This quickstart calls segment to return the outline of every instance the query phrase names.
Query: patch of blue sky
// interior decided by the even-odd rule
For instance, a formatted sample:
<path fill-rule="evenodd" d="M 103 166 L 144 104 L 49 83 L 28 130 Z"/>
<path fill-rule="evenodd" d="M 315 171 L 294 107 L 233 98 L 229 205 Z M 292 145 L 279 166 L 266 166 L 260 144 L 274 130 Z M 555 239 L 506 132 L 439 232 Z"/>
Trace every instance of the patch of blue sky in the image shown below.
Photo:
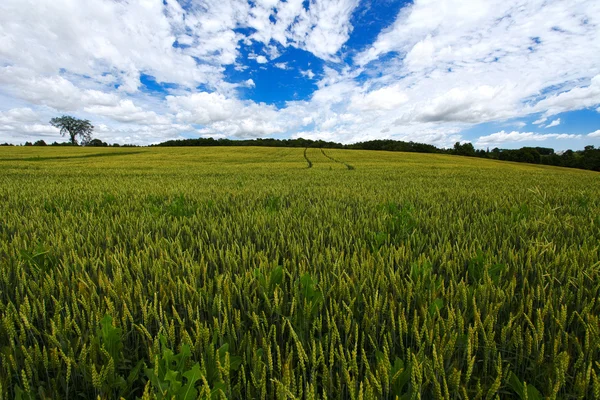
<path fill-rule="evenodd" d="M 269 60 L 265 63 L 259 63 L 255 57 L 262 55 L 269 59 L 262 44 L 254 42 L 250 45 L 241 45 L 238 65 L 227 65 L 224 72 L 227 82 L 243 84 L 239 91 L 243 98 L 268 104 L 272 104 L 279 108 L 285 107 L 285 101 L 308 100 L 317 88 L 316 82 L 318 77 L 323 71 L 324 62 L 310 53 L 292 46 L 287 47 L 279 46 L 280 55 L 275 59 Z M 244 87 L 243 83 L 251 79 L 254 83 L 255 87 Z M 308 73 L 309 69 L 315 76 L 311 79 Z M 284 69 L 275 65 L 279 64 Z"/>
<path fill-rule="evenodd" d="M 543 130 L 549 133 L 558 133 L 579 134 L 586 135 L 599 129 L 600 129 L 600 113 L 596 112 L 596 108 L 578 110 L 562 113 L 547 119 L 547 124 L 559 118 L 561 122 L 560 125 Z"/>
<path fill-rule="evenodd" d="M 581 79 L 576 81 L 569 81 L 547 86 L 543 88 L 540 92 L 534 95 L 528 97 L 522 100 L 522 104 L 528 104 L 533 105 L 551 95 L 558 94 L 571 90 L 573 87 L 580 86 L 584 87 L 590 85 L 590 79 Z"/>
<path fill-rule="evenodd" d="M 187 44 L 181 43 L 180 43 L 177 39 L 173 42 L 172 47 L 176 48 L 183 49 L 191 47 L 191 46 Z"/>
<path fill-rule="evenodd" d="M 149 75 L 141 73 L 140 80 L 141 84 L 140 89 L 142 92 L 147 93 L 153 95 L 162 95 L 166 96 L 169 92 L 170 89 L 177 89 L 178 85 L 170 83 L 157 82 L 154 76 Z"/>
<path fill-rule="evenodd" d="M 517 131 L 521 130 L 516 126 L 516 123 L 510 123 L 505 121 L 504 123 L 500 122 L 491 122 L 479 124 L 473 126 L 463 130 L 460 133 L 464 141 L 471 141 L 474 145 L 479 137 L 484 136 L 504 130 L 505 131 Z"/>
<path fill-rule="evenodd" d="M 246 93 L 249 98 L 256 102 L 260 102 L 268 104 L 272 104 L 279 108 L 284 107 L 287 101 L 308 100 L 317 88 L 315 79 L 311 80 L 307 76 L 303 76 L 298 68 L 293 68 L 284 70 L 271 65 L 265 65 L 257 69 L 252 70 L 249 75 L 255 84 L 255 87 L 244 88 L 242 93 Z"/>
<path fill-rule="evenodd" d="M 355 10 L 350 21 L 354 28 L 348 40 L 345 45 L 350 50 L 344 60 L 352 65 L 352 54 L 362 51 L 374 43 L 379 34 L 388 27 L 395 21 L 400 9 L 408 5 L 412 4 L 412 1 L 400 0 L 363 0 Z"/>
<path fill-rule="evenodd" d="M 238 34 L 245 36 L 243 37 L 248 37 L 257 31 L 256 30 L 256 29 L 249 27 L 238 27 L 232 30 Z"/>
<path fill-rule="evenodd" d="M 510 149 L 520 148 L 526 146 L 553 147 L 556 151 L 570 149 L 581 149 L 587 145 L 600 145 L 600 138 L 587 136 L 600 128 L 600 114 L 594 109 L 584 109 L 558 114 L 550 117 L 542 124 L 533 124 L 540 118 L 542 114 L 532 114 L 525 117 L 502 121 L 478 124 L 462 131 L 461 136 L 466 140 L 476 143 L 480 136 L 487 136 L 501 131 L 510 132 L 532 132 L 540 135 L 553 134 L 559 134 L 580 135 L 580 138 L 559 139 L 551 137 L 545 140 L 537 140 L 518 142 L 508 142 L 486 146 L 491 149 L 495 147 Z M 560 119 L 560 125 L 546 128 L 551 122 Z"/>
<path fill-rule="evenodd" d="M 358 82 L 363 83 L 368 79 L 379 78 L 386 76 L 392 79 L 402 79 L 404 76 L 399 67 L 404 59 L 404 55 L 392 50 L 391 52 L 380 55 L 376 61 L 373 61 L 363 67 L 362 72 L 355 78 Z"/>

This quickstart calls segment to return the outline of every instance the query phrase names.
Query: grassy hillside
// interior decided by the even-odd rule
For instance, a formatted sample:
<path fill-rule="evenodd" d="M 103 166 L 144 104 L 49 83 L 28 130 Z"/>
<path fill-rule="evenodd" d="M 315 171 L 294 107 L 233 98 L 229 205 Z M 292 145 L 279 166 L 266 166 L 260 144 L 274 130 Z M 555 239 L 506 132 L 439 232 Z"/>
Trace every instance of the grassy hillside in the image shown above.
<path fill-rule="evenodd" d="M 277 148 L 18 148 L 0 149 L 0 398 L 219 398 L 488 398 L 600 398 L 600 174 L 591 172 L 441 155 L 340 150 Z"/>

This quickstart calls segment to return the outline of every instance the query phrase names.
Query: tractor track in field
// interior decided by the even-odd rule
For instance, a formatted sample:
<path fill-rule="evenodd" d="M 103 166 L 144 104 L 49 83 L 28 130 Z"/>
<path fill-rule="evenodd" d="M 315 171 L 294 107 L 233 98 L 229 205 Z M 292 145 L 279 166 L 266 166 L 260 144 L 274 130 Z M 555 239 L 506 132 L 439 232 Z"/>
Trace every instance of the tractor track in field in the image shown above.
<path fill-rule="evenodd" d="M 345 165 L 348 170 L 354 170 L 355 168 L 355 167 L 349 164 L 342 161 L 336 159 L 332 157 L 325 153 L 326 152 L 322 149 L 324 148 L 320 148 L 321 151 L 324 156 L 337 163 L 339 163 Z"/>
<path fill-rule="evenodd" d="M 305 148 L 304 152 L 303 154 L 308 166 L 306 167 L 308 168 L 312 168 L 313 164 L 311 160 L 307 157 L 307 152 L 308 148 Z"/>

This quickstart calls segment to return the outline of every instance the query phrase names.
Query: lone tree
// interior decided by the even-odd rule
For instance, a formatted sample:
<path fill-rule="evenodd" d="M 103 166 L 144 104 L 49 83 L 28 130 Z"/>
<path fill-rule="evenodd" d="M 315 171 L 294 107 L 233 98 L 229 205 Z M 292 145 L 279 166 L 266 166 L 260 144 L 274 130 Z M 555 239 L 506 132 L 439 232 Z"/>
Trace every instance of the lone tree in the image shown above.
<path fill-rule="evenodd" d="M 82 120 L 69 116 L 63 116 L 50 119 L 50 124 L 55 127 L 60 128 L 60 132 L 63 137 L 68 133 L 72 145 L 77 145 L 76 136 L 81 136 L 83 144 L 91 141 L 91 136 L 94 127 L 91 124 L 89 120 Z"/>

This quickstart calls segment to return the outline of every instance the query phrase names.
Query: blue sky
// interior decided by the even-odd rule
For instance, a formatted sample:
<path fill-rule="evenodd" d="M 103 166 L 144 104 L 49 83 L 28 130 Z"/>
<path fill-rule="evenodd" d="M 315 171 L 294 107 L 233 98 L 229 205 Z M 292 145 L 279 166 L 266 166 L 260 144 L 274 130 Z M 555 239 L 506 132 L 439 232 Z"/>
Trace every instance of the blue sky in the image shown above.
<path fill-rule="evenodd" d="M 450 148 L 456 141 L 471 142 L 478 148 L 537 146 L 580 149 L 589 144 L 600 146 L 600 57 L 600 3 L 594 0 L 411 0 L 149 0 L 141 1 L 89 0 L 80 3 L 66 0 L 3 0 L 0 4 L 0 142 L 22 143 L 42 139 L 48 142 L 65 140 L 47 122 L 55 115 L 68 114 L 93 121 L 96 136 L 108 142 L 149 144 L 171 139 L 205 136 L 236 138 L 276 137 L 283 138 L 303 137 L 348 143 L 373 139 L 413 140 Z"/>

